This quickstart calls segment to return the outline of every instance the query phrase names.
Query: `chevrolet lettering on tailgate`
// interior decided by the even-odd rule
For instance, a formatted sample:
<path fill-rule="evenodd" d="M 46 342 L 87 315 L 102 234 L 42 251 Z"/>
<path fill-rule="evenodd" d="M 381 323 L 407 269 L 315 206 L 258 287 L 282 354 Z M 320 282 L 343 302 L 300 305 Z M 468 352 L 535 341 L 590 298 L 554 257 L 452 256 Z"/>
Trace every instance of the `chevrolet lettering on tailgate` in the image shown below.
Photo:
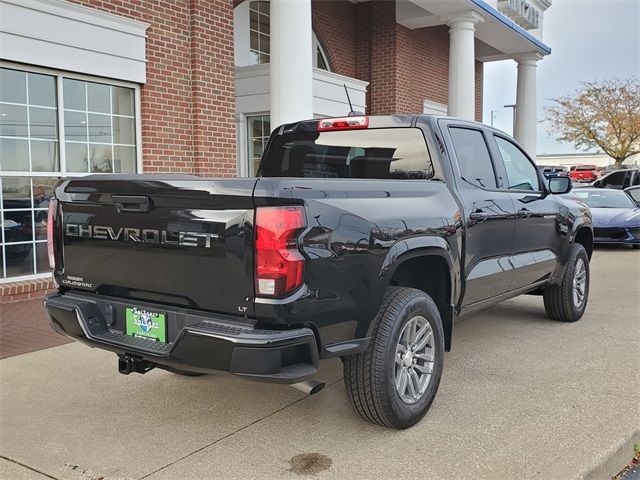
<path fill-rule="evenodd" d="M 122 227 L 115 229 L 109 226 L 105 226 L 67 223 L 65 227 L 65 235 L 70 237 L 89 238 L 105 240 L 140 242 L 145 243 L 178 246 L 211 248 L 211 240 L 221 238 L 218 234 L 192 232 L 182 232 L 170 233 L 165 230 L 148 229 L 144 229 L 128 227 Z"/>

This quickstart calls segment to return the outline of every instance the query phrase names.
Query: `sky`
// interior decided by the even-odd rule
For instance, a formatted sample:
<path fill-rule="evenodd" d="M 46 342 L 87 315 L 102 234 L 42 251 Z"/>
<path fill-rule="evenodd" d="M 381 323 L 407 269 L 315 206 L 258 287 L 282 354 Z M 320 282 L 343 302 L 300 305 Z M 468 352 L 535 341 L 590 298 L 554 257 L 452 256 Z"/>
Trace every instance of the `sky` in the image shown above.
<path fill-rule="evenodd" d="M 538 154 L 573 153 L 579 151 L 571 144 L 557 142 L 554 134 L 549 132 L 545 116 L 544 107 L 552 104 L 551 99 L 573 92 L 580 87 L 580 82 L 614 78 L 640 77 L 640 0 L 553 0 L 552 6 L 544 13 L 544 43 L 551 47 L 552 53 L 538 63 Z M 494 126 L 508 133 L 512 133 L 512 109 L 503 106 L 515 103 L 517 74 L 516 63 L 512 61 L 484 63 L 484 95 L 483 122 L 491 124 L 491 111 L 494 111 Z"/>

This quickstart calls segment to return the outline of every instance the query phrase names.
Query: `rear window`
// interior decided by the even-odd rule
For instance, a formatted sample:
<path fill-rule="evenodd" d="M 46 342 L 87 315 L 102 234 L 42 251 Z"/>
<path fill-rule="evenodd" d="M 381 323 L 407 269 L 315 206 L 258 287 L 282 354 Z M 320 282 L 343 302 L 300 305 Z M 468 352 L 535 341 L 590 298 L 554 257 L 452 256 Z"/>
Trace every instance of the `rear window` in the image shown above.
<path fill-rule="evenodd" d="M 388 129 L 374 129 L 310 132 L 287 134 L 275 137 L 262 161 L 260 174 L 264 177 L 346 178 L 377 179 L 429 179 L 433 177 L 433 167 L 422 132 L 416 128 L 390 128 Z"/>

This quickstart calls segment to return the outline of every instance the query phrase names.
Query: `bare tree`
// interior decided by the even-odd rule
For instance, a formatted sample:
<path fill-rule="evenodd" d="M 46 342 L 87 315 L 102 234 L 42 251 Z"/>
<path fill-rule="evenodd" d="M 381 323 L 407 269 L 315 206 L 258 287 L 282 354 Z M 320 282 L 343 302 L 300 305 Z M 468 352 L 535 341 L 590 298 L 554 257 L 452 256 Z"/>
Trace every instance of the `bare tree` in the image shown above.
<path fill-rule="evenodd" d="M 587 149 L 598 148 L 615 160 L 616 167 L 620 168 L 625 159 L 640 152 L 640 81 L 636 78 L 597 81 L 583 83 L 582 88 L 571 94 L 553 100 L 554 104 L 546 109 L 547 116 L 553 130 L 560 134 L 557 141 L 572 142 L 578 148 Z"/>

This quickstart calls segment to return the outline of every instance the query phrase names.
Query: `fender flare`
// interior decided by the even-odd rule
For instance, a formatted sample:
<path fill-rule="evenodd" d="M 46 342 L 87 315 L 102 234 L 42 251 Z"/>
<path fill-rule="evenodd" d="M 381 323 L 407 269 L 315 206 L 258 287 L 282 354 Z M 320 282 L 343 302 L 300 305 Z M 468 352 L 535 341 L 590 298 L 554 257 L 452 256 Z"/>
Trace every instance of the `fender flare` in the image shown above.
<path fill-rule="evenodd" d="M 390 248 L 381 265 L 378 275 L 379 279 L 387 275 L 391 277 L 400 264 L 412 258 L 429 255 L 437 255 L 441 257 L 446 261 L 450 271 L 453 269 L 453 262 L 450 245 L 441 237 L 433 235 L 434 236 L 420 236 L 408 238 L 397 242 Z"/>
<path fill-rule="evenodd" d="M 454 263 L 450 246 L 444 238 L 435 235 L 431 236 L 420 236 L 404 239 L 393 245 L 387 253 L 378 274 L 379 279 L 385 279 L 384 284 L 387 289 L 396 270 L 405 262 L 418 257 L 437 256 L 441 258 L 446 262 L 449 273 L 449 297 L 444 305 L 439 306 L 440 313 L 445 337 L 445 351 L 450 351 L 454 318 L 454 302 L 453 297 L 455 289 L 455 282 Z M 369 334 L 371 334 L 374 321 L 369 327 Z"/>
<path fill-rule="evenodd" d="M 569 245 L 575 242 L 577 236 L 579 231 L 584 229 L 588 229 L 590 231 L 592 240 L 592 250 L 593 248 L 593 243 L 594 235 L 592 223 L 591 218 L 587 216 L 582 216 L 577 218 L 573 224 L 570 235 L 568 237 L 568 241 Z M 562 260 L 562 263 L 565 263 L 566 259 L 567 252 L 566 251 Z"/>

